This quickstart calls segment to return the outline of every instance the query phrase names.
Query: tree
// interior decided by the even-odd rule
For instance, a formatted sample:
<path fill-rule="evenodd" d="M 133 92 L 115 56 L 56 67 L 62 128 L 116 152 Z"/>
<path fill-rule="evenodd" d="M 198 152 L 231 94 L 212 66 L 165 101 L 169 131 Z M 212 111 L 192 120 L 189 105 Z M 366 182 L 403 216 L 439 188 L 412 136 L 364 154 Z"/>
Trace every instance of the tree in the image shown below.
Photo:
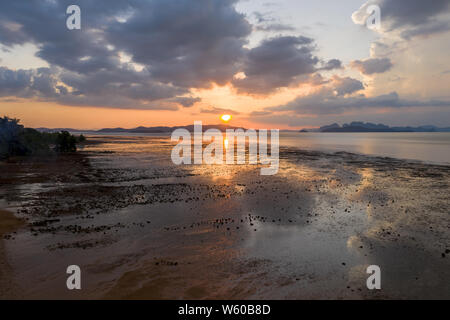
<path fill-rule="evenodd" d="M 62 153 L 71 152 L 76 152 L 77 148 L 76 146 L 77 140 L 76 138 L 67 131 L 63 131 L 59 133 L 58 134 L 56 141 L 55 151 Z"/>
<path fill-rule="evenodd" d="M 0 159 L 4 159 L 13 156 L 40 156 L 49 155 L 55 152 L 61 153 L 72 152 L 76 152 L 77 148 L 75 144 L 83 142 L 87 139 L 82 135 L 76 137 L 65 131 L 54 133 L 43 133 L 31 128 L 25 128 L 19 124 L 19 119 L 12 119 L 8 117 L 0 117 Z"/>

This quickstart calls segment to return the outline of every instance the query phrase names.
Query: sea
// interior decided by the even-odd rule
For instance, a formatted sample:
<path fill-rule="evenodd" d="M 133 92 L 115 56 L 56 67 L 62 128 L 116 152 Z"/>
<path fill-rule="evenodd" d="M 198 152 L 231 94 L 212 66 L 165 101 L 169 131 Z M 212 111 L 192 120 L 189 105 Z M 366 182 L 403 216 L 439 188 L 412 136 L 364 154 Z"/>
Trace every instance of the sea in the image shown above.
<path fill-rule="evenodd" d="M 388 157 L 407 160 L 413 160 L 436 164 L 450 165 L 450 132 L 432 132 L 384 133 L 328 133 L 310 132 L 306 133 L 296 132 L 280 132 L 280 146 L 334 153 L 335 152 L 347 152 L 375 156 Z M 116 133 L 98 133 L 86 132 L 87 135 L 104 136 L 161 136 L 168 137 L 170 134 Z"/>

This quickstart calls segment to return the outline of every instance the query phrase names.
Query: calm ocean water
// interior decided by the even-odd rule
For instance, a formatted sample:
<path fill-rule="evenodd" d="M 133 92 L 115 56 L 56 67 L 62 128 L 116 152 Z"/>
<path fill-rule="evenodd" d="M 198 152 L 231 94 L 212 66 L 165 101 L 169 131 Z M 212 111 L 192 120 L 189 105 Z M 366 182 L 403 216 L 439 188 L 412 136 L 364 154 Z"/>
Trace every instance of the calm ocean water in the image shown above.
<path fill-rule="evenodd" d="M 344 151 L 369 155 L 384 156 L 402 159 L 418 160 L 428 162 L 443 164 L 450 164 L 450 133 L 446 132 L 438 133 L 282 133 L 280 136 L 280 144 L 286 146 L 297 147 L 302 149 L 328 151 L 329 152 Z"/>
<path fill-rule="evenodd" d="M 439 164 L 450 164 L 450 132 L 428 133 L 312 133 L 280 132 L 280 146 L 294 147 L 302 149 L 332 152 L 344 151 L 354 153 L 370 155 L 391 157 L 401 159 L 417 160 L 427 162 Z M 114 136 L 169 136 L 162 134 L 135 134 L 125 133 L 121 134 L 115 133 L 110 134 L 105 133 L 94 135 L 99 136 L 103 135 Z M 90 135 L 93 133 L 86 133 Z"/>

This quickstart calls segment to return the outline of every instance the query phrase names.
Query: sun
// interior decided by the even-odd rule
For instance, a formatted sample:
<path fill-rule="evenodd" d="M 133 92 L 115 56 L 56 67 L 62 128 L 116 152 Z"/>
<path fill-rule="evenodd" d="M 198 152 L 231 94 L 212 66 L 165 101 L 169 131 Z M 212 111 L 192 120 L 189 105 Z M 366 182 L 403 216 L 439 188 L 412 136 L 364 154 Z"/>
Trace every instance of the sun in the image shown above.
<path fill-rule="evenodd" d="M 226 114 L 221 116 L 221 120 L 226 123 L 226 122 L 230 121 L 232 117 L 231 116 L 231 115 Z"/>

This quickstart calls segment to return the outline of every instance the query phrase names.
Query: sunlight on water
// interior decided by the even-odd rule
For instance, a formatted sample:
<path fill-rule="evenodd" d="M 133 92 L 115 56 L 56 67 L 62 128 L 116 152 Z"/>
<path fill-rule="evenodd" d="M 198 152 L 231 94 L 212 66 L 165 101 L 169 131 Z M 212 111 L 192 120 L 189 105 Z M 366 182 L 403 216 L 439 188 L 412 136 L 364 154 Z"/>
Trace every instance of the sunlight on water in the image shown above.
<path fill-rule="evenodd" d="M 280 146 L 311 150 L 330 152 L 337 152 L 341 151 L 355 153 L 404 159 L 416 160 L 434 163 L 446 164 L 450 163 L 450 133 L 445 132 L 433 133 L 312 133 L 280 132 Z M 100 148 L 111 150 L 115 152 L 131 152 L 135 153 L 148 152 L 155 148 L 150 146 L 150 142 L 165 142 L 167 147 L 170 147 L 169 134 L 159 136 L 142 134 L 134 136 L 128 134 L 126 135 L 116 135 L 118 140 L 111 144 L 103 144 Z M 101 135 L 88 135 L 93 139 L 97 139 L 101 140 Z M 224 148 L 227 149 L 229 145 L 228 139 L 224 139 Z M 94 145 L 86 147 L 90 150 L 94 150 L 98 147 Z M 167 150 L 170 156 L 170 149 Z"/>
<path fill-rule="evenodd" d="M 427 162 L 447 164 L 450 163 L 450 133 L 445 132 L 433 133 L 418 133 L 413 133 L 284 133 L 280 134 L 280 145 L 285 146 L 311 150 L 316 150 L 330 152 L 336 152 L 341 151 L 371 155 L 423 161 Z"/>

